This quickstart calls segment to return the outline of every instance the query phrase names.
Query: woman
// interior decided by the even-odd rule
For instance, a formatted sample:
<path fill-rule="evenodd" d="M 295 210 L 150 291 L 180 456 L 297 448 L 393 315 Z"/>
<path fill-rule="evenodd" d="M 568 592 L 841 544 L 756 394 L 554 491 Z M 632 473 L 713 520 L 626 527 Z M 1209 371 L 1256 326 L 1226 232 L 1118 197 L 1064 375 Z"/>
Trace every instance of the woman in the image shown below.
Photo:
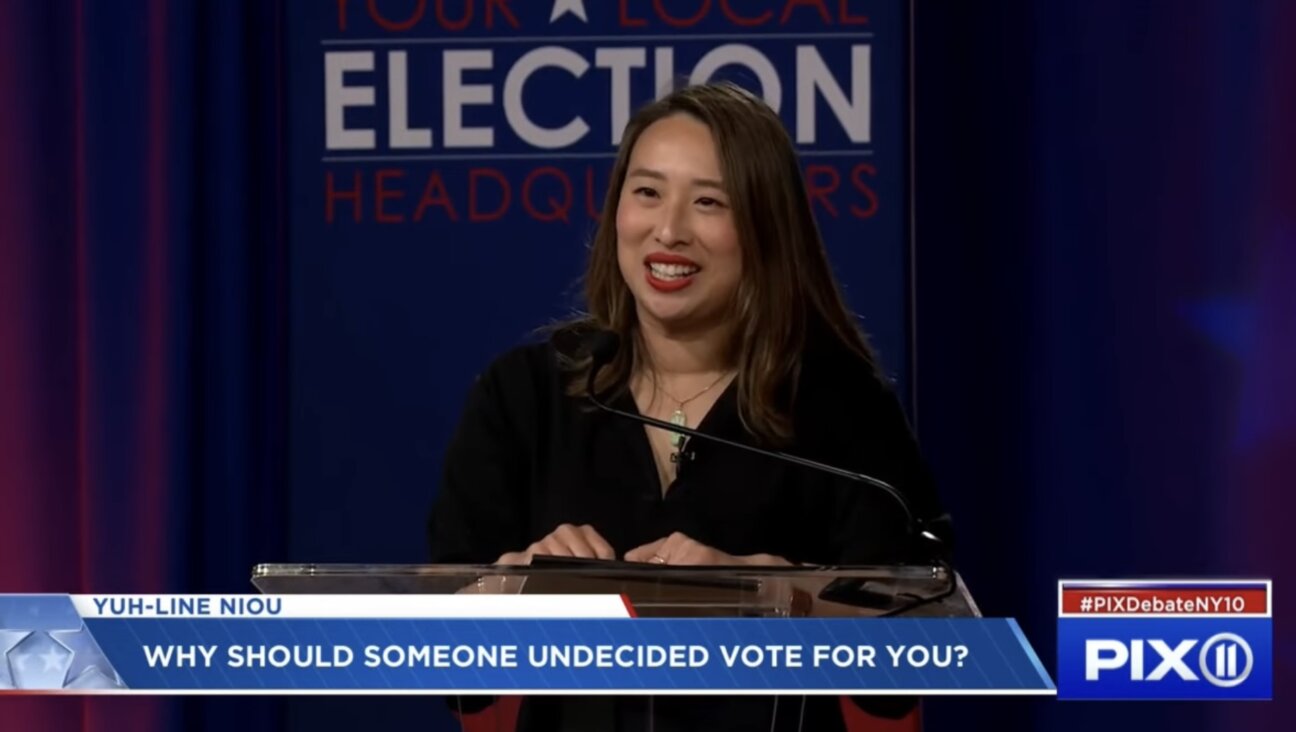
<path fill-rule="evenodd" d="M 588 316 L 555 329 L 546 343 L 518 348 L 499 359 L 479 378 L 447 454 L 443 487 L 430 527 L 435 562 L 526 563 L 536 554 L 688 565 L 761 565 L 900 562 L 910 556 L 903 513 L 887 495 L 856 483 L 655 428 L 588 408 L 588 333 L 611 329 L 623 344 L 608 365 L 598 371 L 594 388 L 614 406 L 721 436 L 776 449 L 880 478 L 900 488 L 919 517 L 937 515 L 937 499 L 899 405 L 836 285 L 807 199 L 793 145 L 776 114 L 758 98 L 731 84 L 686 87 L 641 109 L 626 127 L 584 280 Z M 769 726 L 771 699 L 712 700 L 658 698 L 651 712 L 657 729 L 683 728 L 684 720 L 708 729 Z M 792 729 L 841 728 L 835 699 L 782 704 Z M 559 728 L 562 702 L 533 700 L 526 716 L 535 728 Z M 625 704 L 616 712 L 622 728 L 637 728 L 644 710 Z"/>

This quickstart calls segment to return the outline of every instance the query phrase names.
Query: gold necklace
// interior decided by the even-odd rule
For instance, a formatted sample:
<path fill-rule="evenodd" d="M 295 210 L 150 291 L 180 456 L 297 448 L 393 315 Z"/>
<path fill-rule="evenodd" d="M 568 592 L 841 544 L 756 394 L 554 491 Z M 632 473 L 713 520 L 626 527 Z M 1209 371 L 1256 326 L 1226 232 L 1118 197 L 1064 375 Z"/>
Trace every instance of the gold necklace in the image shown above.
<path fill-rule="evenodd" d="M 670 415 L 669 420 L 672 424 L 683 427 L 688 427 L 687 416 L 684 410 L 685 406 L 709 391 L 730 375 L 730 372 L 724 372 L 706 387 L 686 399 L 681 400 L 673 395 L 659 384 L 655 372 L 650 372 L 655 390 L 659 391 L 678 405 L 675 411 Z M 672 431 L 671 436 L 671 443 L 677 457 L 687 440 L 686 435 Z"/>

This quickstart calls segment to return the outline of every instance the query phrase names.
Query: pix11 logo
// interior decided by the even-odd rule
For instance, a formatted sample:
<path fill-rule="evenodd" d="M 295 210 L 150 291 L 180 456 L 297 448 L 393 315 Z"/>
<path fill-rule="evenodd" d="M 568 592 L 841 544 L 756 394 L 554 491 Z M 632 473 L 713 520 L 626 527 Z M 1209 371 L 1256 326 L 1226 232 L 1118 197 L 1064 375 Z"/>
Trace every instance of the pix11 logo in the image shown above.
<path fill-rule="evenodd" d="M 1272 582 L 1268 580 L 1102 581 L 1063 581 L 1059 583 L 1057 686 L 1059 699 L 1231 700 L 1272 698 Z"/>

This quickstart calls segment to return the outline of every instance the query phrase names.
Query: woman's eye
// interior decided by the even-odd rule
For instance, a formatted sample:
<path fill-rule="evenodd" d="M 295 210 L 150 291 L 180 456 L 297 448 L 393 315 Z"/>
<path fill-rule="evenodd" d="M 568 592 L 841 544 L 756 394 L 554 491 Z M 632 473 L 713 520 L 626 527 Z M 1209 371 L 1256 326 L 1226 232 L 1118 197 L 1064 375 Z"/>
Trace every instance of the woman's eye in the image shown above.
<path fill-rule="evenodd" d="M 649 187 L 639 187 L 634 190 L 634 194 L 650 197 L 657 197 L 657 193 L 656 190 Z"/>
<path fill-rule="evenodd" d="M 713 198 L 706 197 L 698 199 L 697 203 L 705 208 L 724 207 L 725 203 Z"/>

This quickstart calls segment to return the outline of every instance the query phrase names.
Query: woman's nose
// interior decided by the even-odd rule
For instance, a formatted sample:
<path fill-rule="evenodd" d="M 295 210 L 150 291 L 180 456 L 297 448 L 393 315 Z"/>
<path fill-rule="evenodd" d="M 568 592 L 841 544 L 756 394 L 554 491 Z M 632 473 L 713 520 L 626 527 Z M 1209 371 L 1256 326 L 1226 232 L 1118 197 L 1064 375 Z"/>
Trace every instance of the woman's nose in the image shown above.
<path fill-rule="evenodd" d="M 690 234 L 687 212 L 682 205 L 671 203 L 659 209 L 660 215 L 655 234 L 657 241 L 666 246 L 672 246 L 688 242 Z"/>

